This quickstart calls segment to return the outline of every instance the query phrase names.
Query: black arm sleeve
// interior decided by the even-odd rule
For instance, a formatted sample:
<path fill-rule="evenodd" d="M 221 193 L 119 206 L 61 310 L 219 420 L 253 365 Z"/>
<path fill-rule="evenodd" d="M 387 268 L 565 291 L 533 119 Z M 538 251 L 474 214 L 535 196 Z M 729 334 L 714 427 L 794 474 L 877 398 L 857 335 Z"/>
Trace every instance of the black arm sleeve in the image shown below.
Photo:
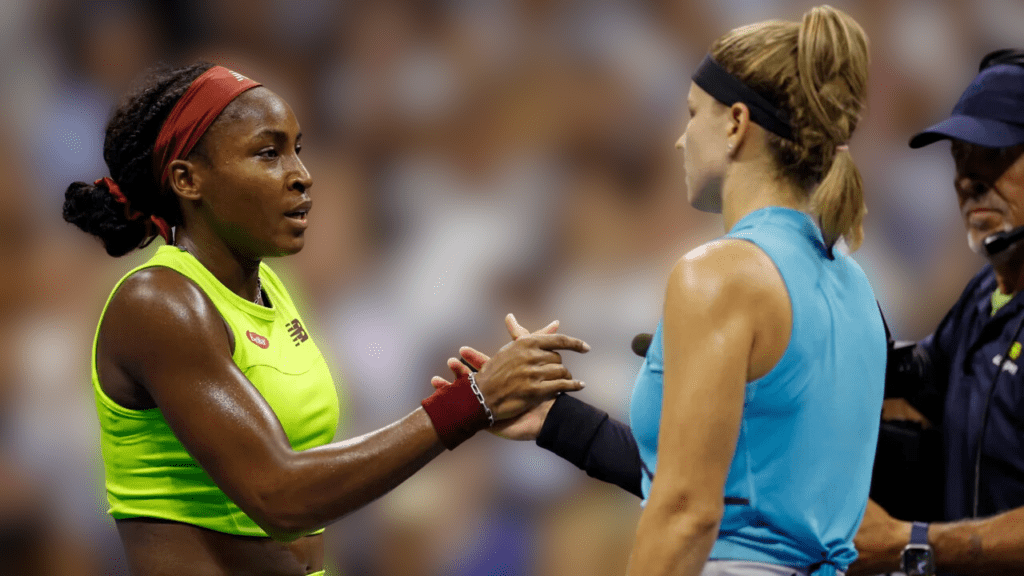
<path fill-rule="evenodd" d="M 552 452 L 583 470 L 591 477 L 616 485 L 637 496 L 642 498 L 641 484 L 642 466 L 638 447 L 629 427 L 625 424 L 610 418 L 607 413 L 567 394 L 562 394 L 554 401 L 536 441 L 538 446 Z"/>

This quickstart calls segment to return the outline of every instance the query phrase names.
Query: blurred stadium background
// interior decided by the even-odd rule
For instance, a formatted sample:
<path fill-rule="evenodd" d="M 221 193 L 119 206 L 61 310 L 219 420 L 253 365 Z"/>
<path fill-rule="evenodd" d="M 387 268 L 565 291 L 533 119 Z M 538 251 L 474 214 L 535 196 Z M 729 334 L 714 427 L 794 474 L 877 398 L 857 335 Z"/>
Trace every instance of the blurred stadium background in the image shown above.
<path fill-rule="evenodd" d="M 672 146 L 683 128 L 688 76 L 715 37 L 740 24 L 771 18 L 797 19 L 812 2 L 785 0 L 177 0 L 123 1 L 0 0 L 0 271 L 0 534 L 13 543 L 41 517 L 54 519 L 53 538 L 83 574 L 128 574 L 105 500 L 89 372 L 89 351 L 98 315 L 112 283 L 153 249 L 116 260 L 60 218 L 63 193 L 69 182 L 103 177 L 102 133 L 112 107 L 136 75 L 154 63 L 211 59 L 259 80 L 289 100 L 304 129 L 304 160 L 314 176 L 312 224 L 303 253 L 275 263 L 303 298 L 310 332 L 333 363 L 345 414 L 339 437 L 352 437 L 390 422 L 416 407 L 460 343 L 493 350 L 506 339 L 501 317 L 510 310 L 532 328 L 558 317 L 565 331 L 588 340 L 594 351 L 566 362 L 589 387 L 580 395 L 623 418 L 639 359 L 628 350 L 631 336 L 656 326 L 668 269 L 683 252 L 722 233 L 719 217 L 698 213 L 686 205 L 681 156 Z M 857 255 L 898 337 L 921 338 L 936 324 L 982 262 L 967 249 L 952 187 L 952 164 L 945 144 L 913 152 L 905 145 L 910 135 L 946 115 L 987 51 L 1023 43 L 1024 5 L 1018 0 L 850 0 L 835 3 L 862 23 L 873 42 L 869 110 L 850 146 L 867 184 L 867 241 Z M 504 443 L 485 434 L 433 463 L 397 491 L 328 529 L 332 573 L 398 576 L 622 575 L 639 511 L 634 498 L 605 487 L 531 444 Z M 29 506 L 26 494 L 42 498 L 46 507 Z"/>

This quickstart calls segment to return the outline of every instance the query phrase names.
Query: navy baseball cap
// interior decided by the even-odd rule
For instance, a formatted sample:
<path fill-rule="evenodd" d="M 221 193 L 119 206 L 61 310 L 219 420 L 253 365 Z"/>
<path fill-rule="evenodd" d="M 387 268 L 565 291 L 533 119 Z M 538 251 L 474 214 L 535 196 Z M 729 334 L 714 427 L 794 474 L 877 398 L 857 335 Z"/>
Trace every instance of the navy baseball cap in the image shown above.
<path fill-rule="evenodd" d="M 940 140 L 953 138 L 985 147 L 998 148 L 1014 146 L 1024 143 L 1024 67 L 1016 64 L 996 64 L 982 70 L 964 92 L 954 108 L 951 117 L 930 127 L 912 138 L 909 143 L 911 148 L 919 148 Z"/>

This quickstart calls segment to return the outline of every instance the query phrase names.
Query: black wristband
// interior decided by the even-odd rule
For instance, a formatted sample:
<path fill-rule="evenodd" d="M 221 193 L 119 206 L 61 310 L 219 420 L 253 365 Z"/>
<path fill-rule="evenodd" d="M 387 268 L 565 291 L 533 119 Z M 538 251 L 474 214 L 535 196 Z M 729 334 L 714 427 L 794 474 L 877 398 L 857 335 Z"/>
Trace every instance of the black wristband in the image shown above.
<path fill-rule="evenodd" d="M 637 445 L 628 426 L 609 417 L 606 412 L 579 400 L 568 394 L 561 394 L 551 407 L 536 441 L 537 445 L 552 452 L 583 470 L 591 477 L 617 485 L 642 498 L 641 484 L 642 466 Z"/>

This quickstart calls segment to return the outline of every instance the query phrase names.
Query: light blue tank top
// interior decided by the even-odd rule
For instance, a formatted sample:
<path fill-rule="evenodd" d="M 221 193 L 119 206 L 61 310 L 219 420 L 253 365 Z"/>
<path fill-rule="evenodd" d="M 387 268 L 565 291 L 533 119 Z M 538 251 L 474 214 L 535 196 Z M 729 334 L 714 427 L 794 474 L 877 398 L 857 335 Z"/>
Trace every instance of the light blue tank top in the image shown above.
<path fill-rule="evenodd" d="M 790 296 L 793 318 L 790 342 L 779 363 L 765 376 L 747 384 L 738 443 L 725 486 L 725 511 L 711 559 L 752 561 L 807 568 L 822 575 L 845 569 L 857 556 L 852 540 L 862 519 L 867 501 L 882 406 L 887 347 L 885 332 L 873 292 L 861 268 L 851 257 L 840 254 L 829 260 L 820 231 L 808 214 L 780 207 L 770 207 L 748 214 L 726 236 L 747 240 L 761 248 L 776 264 Z M 635 384 L 630 411 L 630 422 L 645 468 L 642 486 L 646 504 L 656 467 L 663 380 L 663 330 L 660 322 Z"/>

